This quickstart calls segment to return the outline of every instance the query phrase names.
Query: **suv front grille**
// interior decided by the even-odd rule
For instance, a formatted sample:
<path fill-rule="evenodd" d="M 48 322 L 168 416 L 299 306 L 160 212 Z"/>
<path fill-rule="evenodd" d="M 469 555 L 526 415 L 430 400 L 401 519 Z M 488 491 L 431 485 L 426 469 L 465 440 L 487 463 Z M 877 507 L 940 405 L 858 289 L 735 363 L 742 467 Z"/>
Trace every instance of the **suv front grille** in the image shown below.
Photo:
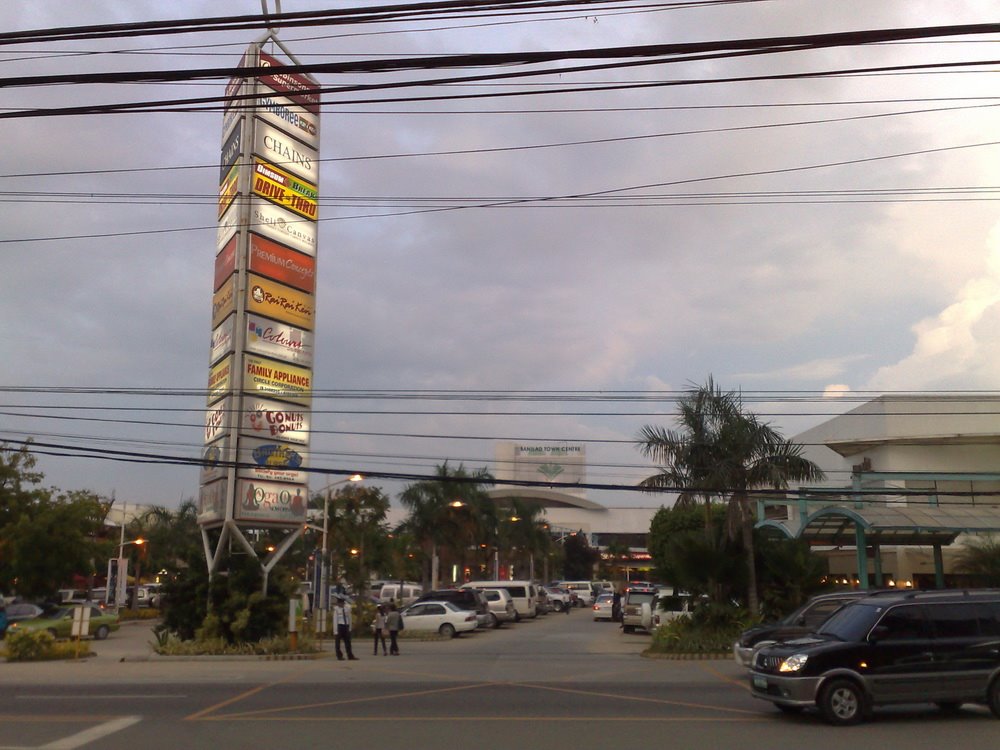
<path fill-rule="evenodd" d="M 758 670 L 773 673 L 777 673 L 783 658 L 776 656 L 766 655 L 762 653 L 758 653 L 755 658 L 753 666 Z"/>

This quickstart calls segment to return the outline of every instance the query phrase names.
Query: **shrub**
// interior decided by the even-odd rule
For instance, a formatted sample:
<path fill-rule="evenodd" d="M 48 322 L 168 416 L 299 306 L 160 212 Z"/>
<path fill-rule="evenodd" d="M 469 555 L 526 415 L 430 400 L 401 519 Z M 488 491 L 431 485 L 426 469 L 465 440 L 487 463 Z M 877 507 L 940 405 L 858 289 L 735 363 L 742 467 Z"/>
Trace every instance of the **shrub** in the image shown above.
<path fill-rule="evenodd" d="M 649 650 L 654 653 L 725 653 L 731 650 L 732 644 L 738 636 L 747 626 L 750 620 L 748 613 L 737 607 L 712 602 L 699 606 L 690 618 L 677 618 L 661 626 L 656 632 Z"/>
<path fill-rule="evenodd" d="M 69 659 L 93 655 L 88 645 L 75 640 L 67 641 L 58 641 L 47 631 L 24 631 L 8 634 L 6 640 L 6 650 L 5 654 L 7 661 L 12 662 L 43 661 Z"/>
<path fill-rule="evenodd" d="M 47 654 L 53 650 L 55 639 L 51 634 L 45 631 L 23 631 L 10 634 L 6 637 L 8 657 L 8 661 L 31 661 L 46 658 Z"/>
<path fill-rule="evenodd" d="M 118 613 L 121 622 L 137 620 L 148 620 L 160 618 L 161 614 L 160 610 L 153 608 L 133 609 L 121 608 Z"/>

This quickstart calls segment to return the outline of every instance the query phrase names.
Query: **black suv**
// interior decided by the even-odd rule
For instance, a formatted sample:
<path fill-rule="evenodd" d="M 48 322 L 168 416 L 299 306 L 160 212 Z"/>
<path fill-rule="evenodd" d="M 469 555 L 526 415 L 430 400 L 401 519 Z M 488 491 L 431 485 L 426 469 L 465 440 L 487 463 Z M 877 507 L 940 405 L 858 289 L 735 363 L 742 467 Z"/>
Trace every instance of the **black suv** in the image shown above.
<path fill-rule="evenodd" d="M 859 590 L 822 593 L 812 597 L 794 611 L 777 622 L 765 623 L 743 631 L 733 646 L 734 659 L 742 666 L 750 666 L 753 653 L 761 647 L 803 636 L 815 630 L 831 615 L 847 603 L 869 596 L 870 592 Z"/>
<path fill-rule="evenodd" d="M 808 637 L 764 647 L 754 654 L 749 677 L 753 696 L 773 703 L 784 712 L 797 712 L 814 705 L 830 723 L 838 725 L 856 724 L 869 717 L 874 706 L 904 703 L 935 703 L 943 710 L 954 710 L 966 702 L 984 704 L 1000 719 L 1000 590 L 879 593 L 845 605 Z"/>
<path fill-rule="evenodd" d="M 463 589 L 443 589 L 431 590 L 421 595 L 415 602 L 436 601 L 449 601 L 459 608 L 475 612 L 477 616 L 477 627 L 486 627 L 492 623 L 492 618 L 490 617 L 488 604 L 483 593 L 478 590 L 461 588 Z"/>

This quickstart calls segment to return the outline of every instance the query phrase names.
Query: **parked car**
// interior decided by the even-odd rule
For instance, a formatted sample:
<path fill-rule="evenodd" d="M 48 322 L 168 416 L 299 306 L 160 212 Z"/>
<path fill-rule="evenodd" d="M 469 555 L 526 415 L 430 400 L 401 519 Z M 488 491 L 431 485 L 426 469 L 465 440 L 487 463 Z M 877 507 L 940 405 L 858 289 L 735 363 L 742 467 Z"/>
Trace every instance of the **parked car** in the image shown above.
<path fill-rule="evenodd" d="M 8 635 L 18 632 L 28 632 L 47 631 L 57 638 L 67 638 L 71 636 L 75 607 L 62 607 L 53 611 L 47 612 L 35 618 L 16 621 L 8 626 Z M 118 630 L 120 626 L 118 614 L 95 606 L 89 606 L 90 613 L 88 634 L 98 640 L 103 640 L 112 632 Z"/>
<path fill-rule="evenodd" d="M 542 586 L 547 595 L 550 607 L 556 612 L 563 612 L 573 606 L 573 599 L 571 593 L 561 587 L 549 586 Z"/>
<path fill-rule="evenodd" d="M 642 626 L 653 634 L 661 626 L 675 619 L 690 617 L 696 605 L 696 601 L 688 594 L 665 593 L 661 590 L 654 598 L 650 605 L 650 620 L 647 625 L 644 621 Z"/>
<path fill-rule="evenodd" d="M 516 610 L 511 596 L 505 589 L 482 589 L 481 592 L 486 600 L 490 615 L 492 619 L 492 627 L 497 628 L 506 622 L 514 622 L 516 619 Z"/>
<path fill-rule="evenodd" d="M 383 584 L 379 589 L 377 597 L 381 603 L 386 604 L 393 602 L 398 606 L 405 606 L 416 601 L 422 596 L 423 592 L 422 586 L 418 584 L 405 582 L 401 584 L 398 582 L 389 582 Z"/>
<path fill-rule="evenodd" d="M 458 607 L 455 603 L 448 601 L 421 601 L 413 604 L 401 611 L 407 631 L 431 631 L 447 637 L 455 637 L 461 633 L 473 631 L 478 627 L 476 612 Z"/>
<path fill-rule="evenodd" d="M 463 609 L 473 612 L 476 616 L 478 627 L 493 627 L 493 622 L 487 601 L 480 590 L 460 588 L 459 589 L 440 589 L 428 591 L 419 597 L 415 602 L 436 601 L 448 601 Z"/>
<path fill-rule="evenodd" d="M 801 606 L 777 622 L 765 623 L 744 631 L 733 644 L 734 661 L 749 668 L 754 651 L 765 646 L 773 643 L 803 636 L 816 629 L 831 615 L 847 603 L 865 597 L 869 592 L 862 590 L 852 590 L 817 595 L 809 599 Z"/>
<path fill-rule="evenodd" d="M 610 593 L 600 593 L 592 606 L 593 616 L 594 621 L 604 620 L 613 621 L 614 617 L 613 612 L 614 595 Z"/>
<path fill-rule="evenodd" d="M 6 610 L 8 623 L 35 618 L 43 614 L 46 610 L 42 606 L 26 602 L 18 602 L 20 603 L 8 604 Z M 50 610 L 55 608 L 49 607 Z"/>
<path fill-rule="evenodd" d="M 552 611 L 552 606 L 548 598 L 548 595 L 543 586 L 536 586 L 536 610 L 538 615 L 545 615 Z"/>
<path fill-rule="evenodd" d="M 623 629 L 625 633 L 633 633 L 637 629 L 649 630 L 651 623 L 652 603 L 658 592 L 657 588 L 649 584 L 633 584 L 626 591 L 622 604 L 622 617 Z"/>
<path fill-rule="evenodd" d="M 464 584 L 463 588 L 483 589 L 488 588 L 502 588 L 510 594 L 514 603 L 517 616 L 515 620 L 519 621 L 523 618 L 533 618 L 537 616 L 537 608 L 536 599 L 537 587 L 531 581 L 475 581 Z"/>
<path fill-rule="evenodd" d="M 809 636 L 763 647 L 754 653 L 749 676 L 752 696 L 769 701 L 784 712 L 795 713 L 814 706 L 831 725 L 857 724 L 870 716 L 875 706 L 900 703 L 936 703 L 942 710 L 953 711 L 965 702 L 985 704 L 1000 719 L 1000 590 L 982 591 L 914 591 L 870 596 L 845 604 Z"/>
<path fill-rule="evenodd" d="M 159 583 L 139 584 L 136 594 L 136 598 L 137 606 L 141 608 L 158 606 L 158 597 L 161 586 Z"/>
<path fill-rule="evenodd" d="M 576 596 L 576 606 L 581 607 L 589 607 L 593 604 L 594 598 L 594 593 L 590 581 L 559 581 L 559 587 L 569 591 Z"/>

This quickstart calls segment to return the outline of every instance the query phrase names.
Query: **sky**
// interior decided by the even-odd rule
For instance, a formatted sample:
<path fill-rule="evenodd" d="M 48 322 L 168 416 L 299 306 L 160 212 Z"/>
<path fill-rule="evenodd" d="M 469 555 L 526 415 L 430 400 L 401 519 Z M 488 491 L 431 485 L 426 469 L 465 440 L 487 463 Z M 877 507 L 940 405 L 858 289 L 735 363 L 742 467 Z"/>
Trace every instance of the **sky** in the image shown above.
<path fill-rule="evenodd" d="M 1000 213 L 994 192 L 1000 183 L 1000 95 L 995 64 L 801 79 L 657 86 L 620 90 L 522 95 L 551 88 L 625 82 L 697 81 L 796 72 L 998 59 L 1000 37 L 993 35 L 677 63 L 447 87 L 447 94 L 518 91 L 520 96 L 349 105 L 347 95 L 324 99 L 321 129 L 315 387 L 311 465 L 326 470 L 426 474 L 442 462 L 492 470 L 496 440 L 586 444 L 589 483 L 631 486 L 655 470 L 633 445 L 643 424 L 671 425 L 676 393 L 708 380 L 745 394 L 748 407 L 791 436 L 883 392 L 994 391 L 1000 379 Z M 221 112 L 158 113 L 0 119 L 0 402 L 0 439 L 191 458 L 201 456 L 210 333 Z M 466 53 L 559 50 L 996 22 L 995 2 L 918 0 L 770 0 L 647 10 L 604 5 L 550 14 L 280 30 L 279 38 L 303 63 Z M 256 31 L 0 46 L 0 79 L 63 73 L 236 66 Z M 37 456 L 48 486 L 88 490 L 126 502 L 174 506 L 198 492 L 197 468 L 64 456 L 47 448 Z M 260 13 L 257 0 L 134 2 L 47 0 L 8 7 L 0 31 Z M 0 110 L 224 93 L 224 79 L 196 83 L 6 87 Z M 483 72 L 487 70 L 319 75 L 330 86 Z M 661 498 L 630 491 L 590 490 L 591 499 L 609 505 L 658 505 Z M 325 2 L 285 0 L 282 11 L 326 9 Z M 459 200 L 472 204 L 517 201 L 502 207 L 455 208 Z M 425 96 L 444 92 L 438 85 L 403 92 Z M 395 497 L 400 482 L 371 480 Z M 536 199 L 601 193 L 578 201 Z"/>

